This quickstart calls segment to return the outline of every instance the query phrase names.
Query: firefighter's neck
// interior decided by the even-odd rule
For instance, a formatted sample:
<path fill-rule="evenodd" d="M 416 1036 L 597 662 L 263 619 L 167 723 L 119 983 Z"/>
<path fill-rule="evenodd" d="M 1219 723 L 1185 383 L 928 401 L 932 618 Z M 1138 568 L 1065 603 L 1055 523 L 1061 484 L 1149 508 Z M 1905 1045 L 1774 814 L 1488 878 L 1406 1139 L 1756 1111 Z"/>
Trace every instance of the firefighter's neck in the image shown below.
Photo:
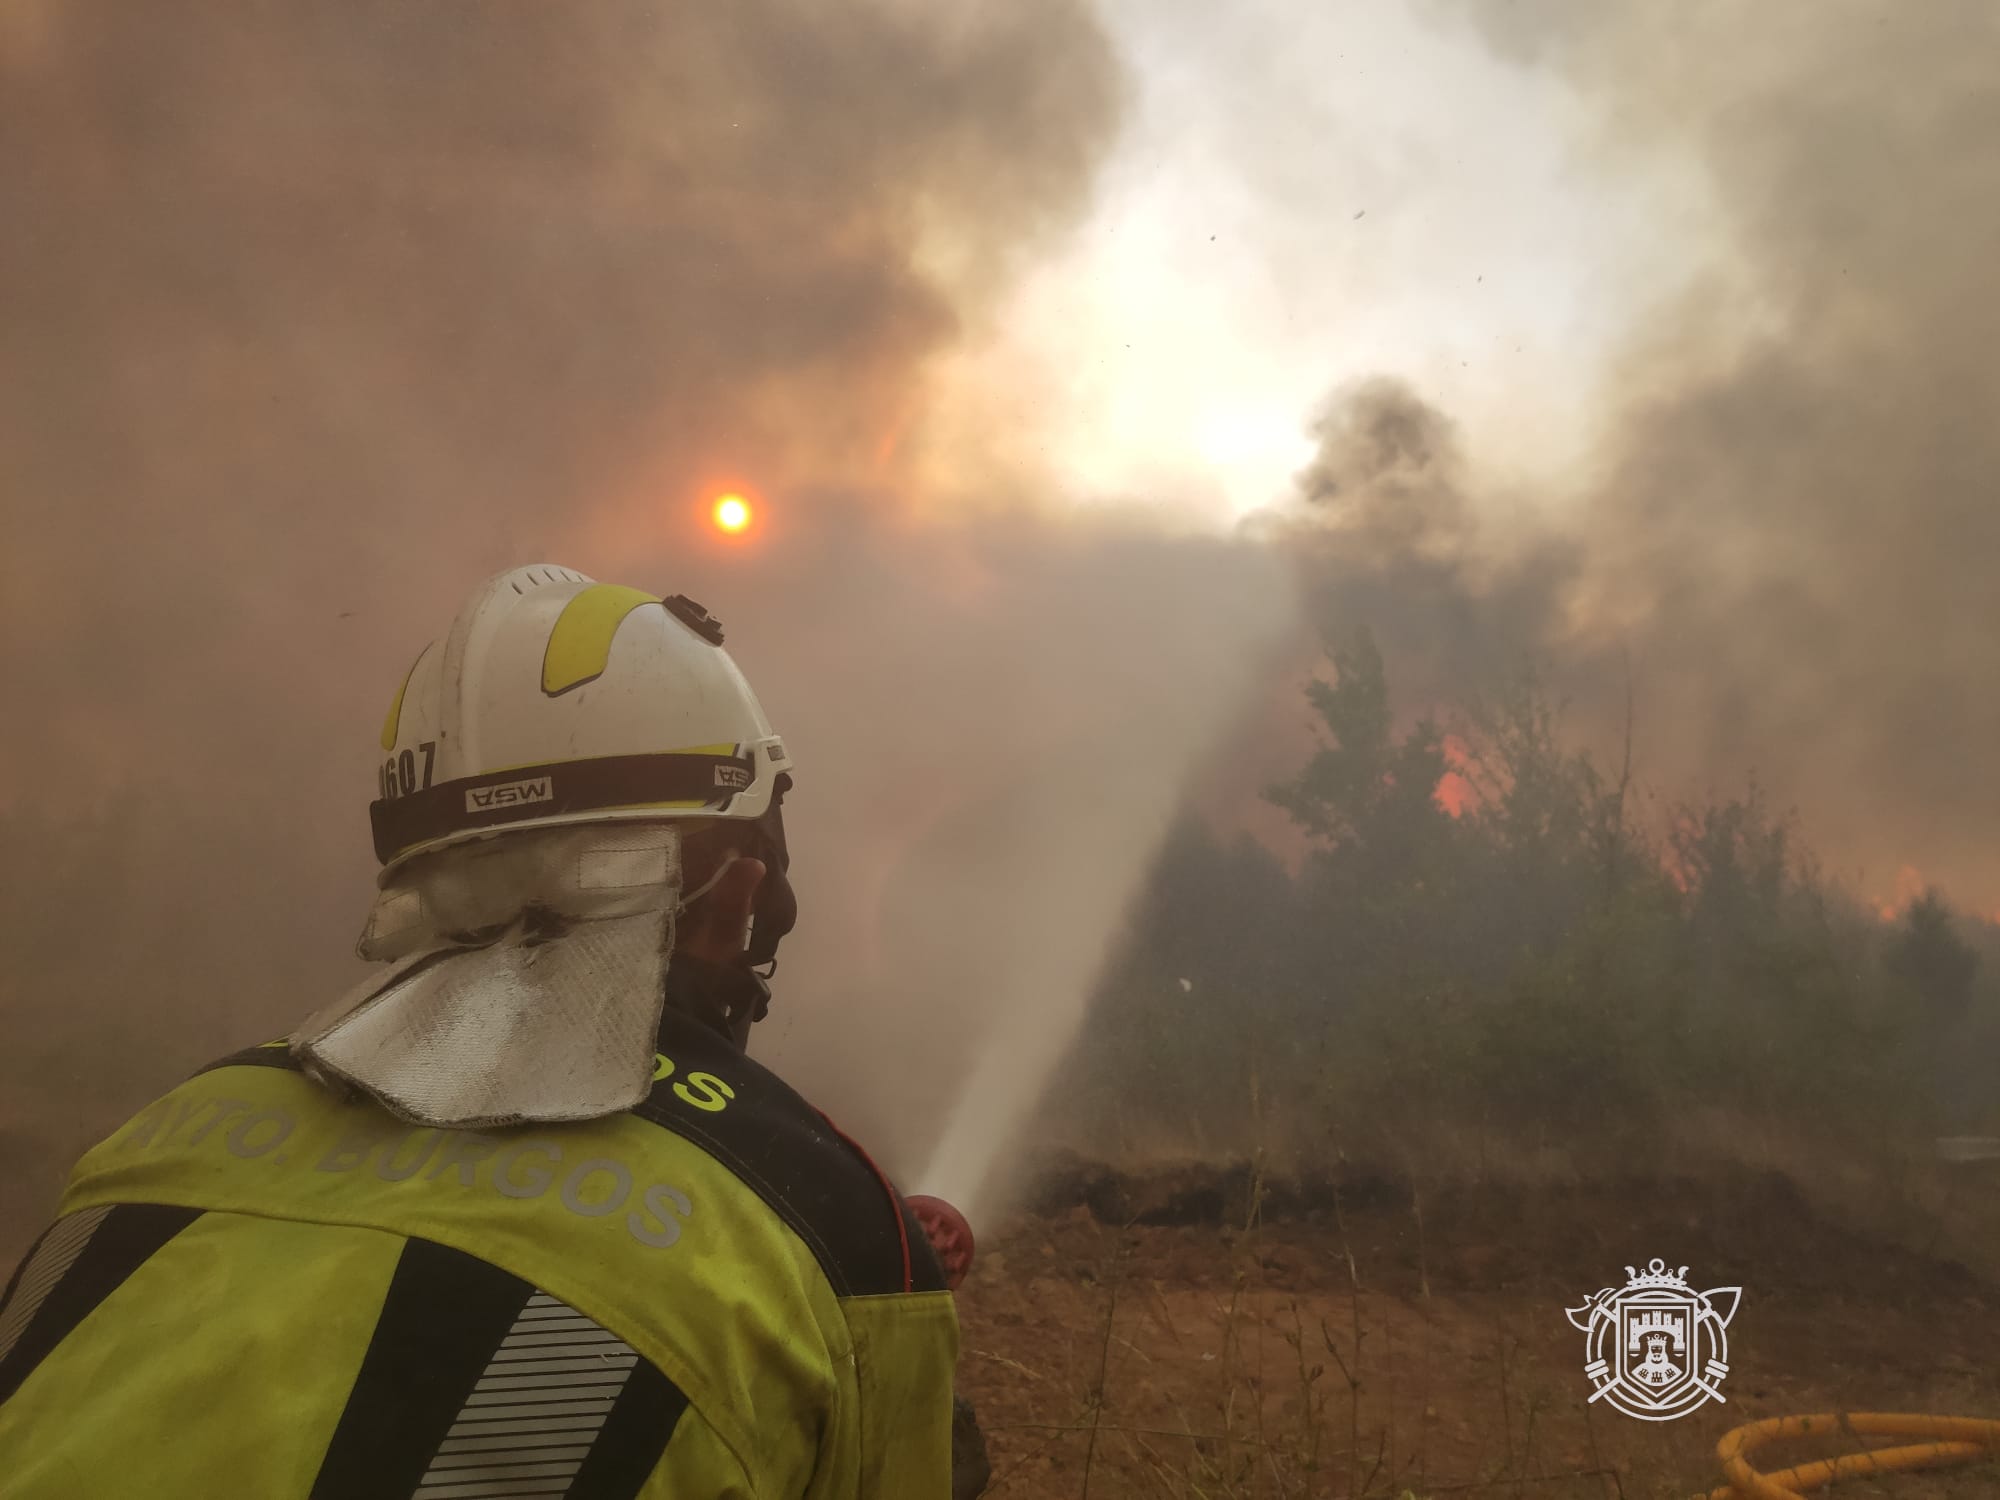
<path fill-rule="evenodd" d="M 756 979 L 742 963 L 740 953 L 735 963 L 716 963 L 686 949 L 677 949 L 670 959 L 664 986 L 665 1008 L 706 1025 L 739 1050 L 747 1050 L 748 1033 L 757 1008 L 759 993 Z"/>

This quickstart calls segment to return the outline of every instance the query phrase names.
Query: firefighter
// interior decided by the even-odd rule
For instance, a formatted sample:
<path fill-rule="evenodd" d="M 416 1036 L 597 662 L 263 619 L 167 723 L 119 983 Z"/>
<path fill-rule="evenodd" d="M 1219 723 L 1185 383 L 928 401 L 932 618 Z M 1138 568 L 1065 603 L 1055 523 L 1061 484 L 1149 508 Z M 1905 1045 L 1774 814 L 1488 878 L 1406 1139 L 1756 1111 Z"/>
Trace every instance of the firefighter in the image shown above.
<path fill-rule="evenodd" d="M 12 1500 L 253 1495 L 262 1500 L 699 1497 L 937 1498 L 951 1493 L 955 1311 L 938 1261 L 895 1186 L 821 1115 L 743 1050 L 794 911 L 780 810 L 792 763 L 701 606 L 534 565 L 490 579 L 413 665 L 387 714 L 371 816 L 381 875 L 359 951 L 383 966 L 279 1040 L 248 1048 L 198 1073 L 88 1152 L 0 1304 L 0 1488 Z"/>

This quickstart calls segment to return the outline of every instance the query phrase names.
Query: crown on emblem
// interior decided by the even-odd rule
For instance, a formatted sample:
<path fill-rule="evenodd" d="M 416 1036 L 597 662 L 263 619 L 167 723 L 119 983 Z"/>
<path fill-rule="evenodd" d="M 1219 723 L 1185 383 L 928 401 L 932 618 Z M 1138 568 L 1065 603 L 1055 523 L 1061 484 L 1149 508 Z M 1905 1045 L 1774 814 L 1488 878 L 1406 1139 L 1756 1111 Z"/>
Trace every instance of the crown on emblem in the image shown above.
<path fill-rule="evenodd" d="M 1657 1258 L 1651 1259 L 1645 1272 L 1639 1272 L 1629 1265 L 1624 1268 L 1628 1275 L 1628 1290 L 1647 1288 L 1686 1288 L 1685 1274 L 1687 1267 L 1682 1265 L 1677 1272 L 1667 1273 L 1663 1259 Z"/>

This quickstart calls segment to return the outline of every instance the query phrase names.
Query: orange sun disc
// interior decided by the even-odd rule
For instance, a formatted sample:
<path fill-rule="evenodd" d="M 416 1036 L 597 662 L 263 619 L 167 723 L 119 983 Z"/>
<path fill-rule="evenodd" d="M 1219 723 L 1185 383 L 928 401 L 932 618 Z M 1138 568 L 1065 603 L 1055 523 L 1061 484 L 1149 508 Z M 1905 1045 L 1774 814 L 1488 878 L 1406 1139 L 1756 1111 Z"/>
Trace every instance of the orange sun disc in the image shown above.
<path fill-rule="evenodd" d="M 714 502 L 713 515 L 716 526 L 725 532 L 736 533 L 743 531 L 752 519 L 749 503 L 741 496 L 733 493 L 721 496 Z"/>

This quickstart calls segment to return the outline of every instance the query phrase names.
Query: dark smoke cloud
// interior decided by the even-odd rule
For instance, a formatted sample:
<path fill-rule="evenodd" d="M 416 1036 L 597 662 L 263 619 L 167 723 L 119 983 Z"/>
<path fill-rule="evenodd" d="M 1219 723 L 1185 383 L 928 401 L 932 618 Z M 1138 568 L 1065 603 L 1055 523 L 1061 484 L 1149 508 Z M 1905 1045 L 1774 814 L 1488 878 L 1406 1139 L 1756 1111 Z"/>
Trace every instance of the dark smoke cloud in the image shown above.
<path fill-rule="evenodd" d="M 1309 545 L 1320 586 L 1343 613 L 1375 620 L 1419 680 L 1490 655 L 1533 651 L 1559 667 L 1583 729 L 1606 739 L 1622 724 L 1627 669 L 1638 704 L 1638 747 L 1653 778 L 1677 791 L 1738 785 L 1750 770 L 1801 811 L 1804 832 L 1834 866 L 1881 892 L 1905 862 L 1983 911 L 2000 906 L 2000 783 L 1987 770 L 2000 733 L 2000 422 L 2000 297 L 1991 257 L 2000 229 L 2000 12 L 1979 3 L 1617 6 L 1526 0 L 1461 8 L 1503 56 L 1556 74 L 1594 104 L 1602 133 L 1586 145 L 1600 163 L 1643 172 L 1682 152 L 1705 170 L 1728 238 L 1719 268 L 1644 326 L 1617 372 L 1593 484 L 1573 518 L 1554 528 L 1477 526 L 1492 497 L 1455 447 L 1444 419 L 1407 392 L 1376 385 L 1342 397 L 1321 429 L 1325 447 L 1302 487 L 1320 522 Z"/>
<path fill-rule="evenodd" d="M 1311 425 L 1319 448 L 1296 480 L 1297 510 L 1255 517 L 1251 528 L 1277 543 L 1298 565 L 1310 615 L 1324 629 L 1371 628 L 1394 659 L 1393 687 L 1407 711 L 1414 712 L 1481 693 L 1536 653 L 1560 655 L 1570 685 L 1608 686 L 1607 668 L 1618 659 L 1616 643 L 1574 628 L 1568 609 L 1585 576 L 1580 544 L 1511 515 L 1495 520 L 1496 498 L 1487 493 L 1454 421 L 1404 382 L 1387 376 L 1363 380 L 1332 393 Z M 1308 742 L 1284 735 L 1267 747 L 1272 776 L 1288 775 Z M 1301 722 L 1307 717 L 1293 681 L 1276 706 Z M 1315 642 L 1300 668 L 1315 666 L 1321 643 Z"/>
<path fill-rule="evenodd" d="M 401 652 L 420 615 L 381 620 L 369 599 L 415 601 L 575 532 L 581 504 L 641 469 L 664 497 L 726 470 L 768 485 L 866 474 L 932 356 L 1010 264 L 1074 209 L 1114 119 L 1118 84 L 1101 34 L 1070 0 L 972 16 L 915 6 L 610 4 L 581 7 L 369 4 L 51 5 L 16 10 L 0 61 L 0 313 L 6 328 L 0 455 L 7 477 L 8 681 L 41 709 L 10 721 L 7 765 L 107 777 L 133 764 L 119 727 L 146 721 L 150 755 L 219 766 L 210 726 L 369 641 Z M 949 285 L 919 264 L 931 244 L 952 252 Z M 243 758 L 270 763 L 269 729 L 241 736 Z"/>
<path fill-rule="evenodd" d="M 6 1042 L 0 1077 L 0 1254 L 31 1232 L 67 1155 L 207 1056 L 286 1027 L 353 974 L 352 943 L 371 888 L 365 817 L 381 714 L 409 661 L 483 575 L 542 558 L 712 604 L 801 763 L 794 829 L 804 918 L 788 950 L 775 1043 L 815 1056 L 890 1140 L 892 1170 L 921 1161 L 924 1119 L 977 1039 L 965 1001 L 998 953 L 1062 902 L 1116 906 L 1171 810 L 1156 777 L 1181 771 L 1244 669 L 1230 654 L 1271 626 L 1280 593 L 1240 548 L 1167 544 L 1109 524 L 1087 531 L 1019 517 L 955 531 L 906 519 L 903 434 L 921 430 L 930 362 L 991 310 L 1014 270 L 1076 213 L 1118 114 L 1122 82 L 1097 25 L 1075 0 L 987 7 L 813 4 L 232 4 L 15 4 L 0 13 L 0 415 L 5 547 L 0 556 Z M 720 482 L 750 486 L 765 519 L 751 547 L 721 546 L 695 514 Z M 1006 500 L 1007 443 L 968 456 Z"/>

